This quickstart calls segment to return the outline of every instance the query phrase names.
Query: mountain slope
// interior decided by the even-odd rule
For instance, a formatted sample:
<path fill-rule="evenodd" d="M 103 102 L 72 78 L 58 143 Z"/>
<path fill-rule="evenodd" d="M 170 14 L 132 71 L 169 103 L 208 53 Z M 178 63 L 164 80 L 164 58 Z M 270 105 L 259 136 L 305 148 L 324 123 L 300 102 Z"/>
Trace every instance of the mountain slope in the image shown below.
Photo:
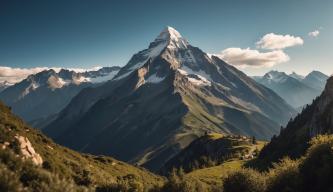
<path fill-rule="evenodd" d="M 4 166 L 19 176 L 20 181 L 27 187 L 31 187 L 34 191 L 38 190 L 43 191 L 52 191 L 56 187 L 52 185 L 60 185 L 65 184 L 64 181 L 69 182 L 73 181 L 76 185 L 88 187 L 90 188 L 107 184 L 117 183 L 120 178 L 131 178 L 140 183 L 145 190 L 156 185 L 161 185 L 164 179 L 149 172 L 141 168 L 135 167 L 109 157 L 101 156 L 94 156 L 86 154 L 81 154 L 56 144 L 37 130 L 29 127 L 23 121 L 11 114 L 10 109 L 0 103 L 0 171 L 4 170 Z M 43 190 L 39 188 L 45 180 L 56 183 L 46 184 L 46 189 Z M 64 185 L 67 192 L 72 187 Z M 14 176 L 10 174 L 10 180 L 15 180 Z M 63 182 L 58 183 L 55 179 L 57 178 Z M 50 181 L 48 179 L 48 177 L 54 178 Z"/>
<path fill-rule="evenodd" d="M 209 131 L 231 134 L 253 135 L 258 138 L 267 139 L 279 130 L 280 124 L 284 124 L 295 111 L 272 91 L 258 84 L 243 73 L 216 57 L 211 58 L 198 48 L 191 46 L 174 28 L 168 27 L 144 50 L 139 52 L 133 56 L 126 66 L 122 68 L 113 80 L 99 87 L 82 90 L 59 115 L 57 119 L 45 129 L 45 133 L 60 143 L 75 149 L 95 154 L 111 154 L 120 159 L 143 165 L 153 170 L 157 170 L 169 159 L 199 136 Z"/>
<path fill-rule="evenodd" d="M 253 157 L 254 151 L 257 151 L 257 156 L 259 151 L 263 146 L 263 142 L 258 142 L 250 138 L 242 136 L 224 136 L 220 134 L 212 133 L 214 134 L 208 134 L 193 141 L 189 146 L 184 149 L 174 157 L 167 162 L 160 171 L 164 174 L 167 174 L 171 172 L 174 167 L 178 169 L 182 167 L 186 173 L 197 169 L 210 167 L 218 165 L 223 163 L 231 159 L 249 158 Z"/>
<path fill-rule="evenodd" d="M 318 71 L 313 71 L 307 75 L 302 81 L 305 84 L 315 89 L 319 90 L 323 90 L 325 88 L 325 84 L 327 80 L 329 77 L 326 75 Z"/>
<path fill-rule="evenodd" d="M 327 82 L 324 92 L 310 105 L 305 108 L 300 115 L 299 115 L 293 120 L 283 129 L 278 137 L 273 138 L 271 142 L 266 146 L 264 148 L 260 154 L 259 159 L 260 163 L 269 164 L 276 161 L 285 156 L 289 156 L 292 158 L 297 158 L 304 154 L 309 145 L 308 143 L 312 137 L 321 134 L 329 134 L 333 133 L 333 89 L 333 77 L 330 77 Z"/>
<path fill-rule="evenodd" d="M 289 76 L 300 81 L 302 81 L 305 77 L 294 72 L 293 71 L 290 75 L 289 73 Z"/>
<path fill-rule="evenodd" d="M 31 75 L 24 80 L 6 89 L 0 93 L 0 99 L 8 105 L 12 107 L 14 113 L 18 115 L 27 121 L 46 119 L 62 110 L 70 101 L 74 97 L 83 89 L 95 85 L 94 83 L 100 83 L 102 79 L 111 78 L 119 71 L 119 67 L 109 67 L 107 68 L 103 68 L 97 71 L 92 72 L 76 73 L 76 72 L 63 69 L 58 72 L 52 70 L 43 71 L 34 75 Z"/>
<path fill-rule="evenodd" d="M 5 82 L 0 82 L 0 92 L 4 91 L 5 89 L 13 85 L 7 81 L 3 81 Z"/>
<path fill-rule="evenodd" d="M 305 83 L 307 83 L 305 79 L 297 80 L 301 78 L 299 77 L 297 79 L 297 74 L 294 74 L 295 78 L 292 77 L 283 72 L 271 71 L 267 73 L 262 77 L 255 77 L 256 81 L 271 89 L 281 96 L 282 98 L 295 108 L 298 108 L 310 103 L 314 99 L 321 94 L 322 90 L 320 87 L 313 88 Z"/>

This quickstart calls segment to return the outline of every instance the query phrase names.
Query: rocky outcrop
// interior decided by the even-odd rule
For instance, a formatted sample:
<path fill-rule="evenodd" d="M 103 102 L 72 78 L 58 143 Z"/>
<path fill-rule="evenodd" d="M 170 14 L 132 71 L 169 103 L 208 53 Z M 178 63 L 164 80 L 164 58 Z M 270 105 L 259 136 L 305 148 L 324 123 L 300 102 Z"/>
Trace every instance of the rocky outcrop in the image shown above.
<path fill-rule="evenodd" d="M 23 136 L 16 135 L 15 137 L 19 143 L 21 154 L 23 155 L 23 159 L 31 159 L 34 164 L 37 165 L 42 165 L 43 161 L 42 157 L 37 153 L 36 152 L 31 143 L 28 139 L 27 137 L 23 137 Z"/>

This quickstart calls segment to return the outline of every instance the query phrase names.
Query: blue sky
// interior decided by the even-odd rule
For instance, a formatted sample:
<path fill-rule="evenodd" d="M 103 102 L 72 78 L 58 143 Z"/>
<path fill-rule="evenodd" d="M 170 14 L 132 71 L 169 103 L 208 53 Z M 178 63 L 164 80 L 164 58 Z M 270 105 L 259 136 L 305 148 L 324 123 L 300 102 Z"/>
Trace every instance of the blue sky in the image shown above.
<path fill-rule="evenodd" d="M 304 75 L 312 70 L 319 70 L 332 75 L 333 67 L 333 53 L 333 0 L 327 0 L 225 0 L 170 0 L 166 1 L 150 0 L 131 1 L 127 0 L 101 0 L 91 1 L 85 0 L 59 1 L 29 1 L 1 0 L 0 5 L 0 66 L 20 68 L 45 67 L 87 68 L 95 66 L 125 65 L 133 54 L 147 47 L 166 25 L 176 28 L 192 45 L 199 47 L 209 53 L 219 54 L 229 48 L 239 48 L 243 51 L 247 48 L 263 53 L 271 52 L 277 50 L 260 48 L 255 45 L 264 35 L 271 33 L 278 35 L 287 35 L 302 38 L 303 44 L 280 49 L 289 59 L 271 67 L 263 66 L 240 68 L 245 72 L 251 75 L 260 75 L 272 69 L 289 72 L 295 71 Z M 315 37 L 309 35 L 308 33 L 318 30 L 319 34 Z"/>

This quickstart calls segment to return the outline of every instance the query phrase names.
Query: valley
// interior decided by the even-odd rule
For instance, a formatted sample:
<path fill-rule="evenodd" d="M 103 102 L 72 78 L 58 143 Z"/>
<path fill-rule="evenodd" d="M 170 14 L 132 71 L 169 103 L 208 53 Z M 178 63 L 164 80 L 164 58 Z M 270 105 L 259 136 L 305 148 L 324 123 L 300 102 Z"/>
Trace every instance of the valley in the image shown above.
<path fill-rule="evenodd" d="M 182 0 L 155 1 L 77 0 L 33 0 L 27 1 L 5 0 L 0 3 L 0 192 L 333 192 L 333 74 L 332 69 L 333 51 L 333 1 L 317 1 L 259 0 L 253 1 L 231 0 L 210 0 L 204 1 Z"/>

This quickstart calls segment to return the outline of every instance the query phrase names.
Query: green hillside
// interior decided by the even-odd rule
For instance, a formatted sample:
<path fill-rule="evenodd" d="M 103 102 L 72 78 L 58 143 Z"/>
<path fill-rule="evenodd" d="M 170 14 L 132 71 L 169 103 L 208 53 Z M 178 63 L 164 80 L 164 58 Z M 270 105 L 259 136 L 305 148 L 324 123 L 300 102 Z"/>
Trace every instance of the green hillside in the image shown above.
<path fill-rule="evenodd" d="M 87 154 L 81 154 L 64 147 L 58 145 L 38 131 L 29 127 L 20 119 L 13 115 L 8 107 L 0 103 L 0 171 L 0 177 L 5 176 L 11 181 L 5 182 L 9 185 L 14 182 L 13 189 L 0 189 L 0 191 L 20 191 L 24 186 L 26 191 L 45 191 L 45 187 L 50 186 L 56 187 L 52 191 L 59 191 L 63 190 L 67 191 L 88 190 L 93 190 L 97 187 L 106 186 L 116 186 L 118 183 L 144 190 L 163 184 L 164 178 L 153 174 L 142 168 L 132 166 L 123 162 L 114 159 L 110 157 L 99 156 L 95 156 Z M 20 142 L 18 138 L 26 138 L 31 144 L 31 146 L 25 146 Z M 26 154 L 25 148 L 28 150 L 28 154 Z M 31 159 L 35 158 L 35 164 Z M 35 155 L 30 151 L 35 151 Z M 28 157 L 30 152 L 32 157 Z"/>
<path fill-rule="evenodd" d="M 256 141 L 256 139 L 243 136 L 224 135 L 217 133 L 212 133 L 201 137 L 195 140 L 187 147 L 174 157 L 168 161 L 161 171 L 162 173 L 166 174 L 170 172 L 173 168 L 179 169 L 180 168 L 184 169 L 185 172 L 189 172 L 197 169 L 215 166 L 223 163 L 231 159 L 245 159 L 243 160 L 253 159 L 259 152 L 265 143 L 261 141 Z"/>

